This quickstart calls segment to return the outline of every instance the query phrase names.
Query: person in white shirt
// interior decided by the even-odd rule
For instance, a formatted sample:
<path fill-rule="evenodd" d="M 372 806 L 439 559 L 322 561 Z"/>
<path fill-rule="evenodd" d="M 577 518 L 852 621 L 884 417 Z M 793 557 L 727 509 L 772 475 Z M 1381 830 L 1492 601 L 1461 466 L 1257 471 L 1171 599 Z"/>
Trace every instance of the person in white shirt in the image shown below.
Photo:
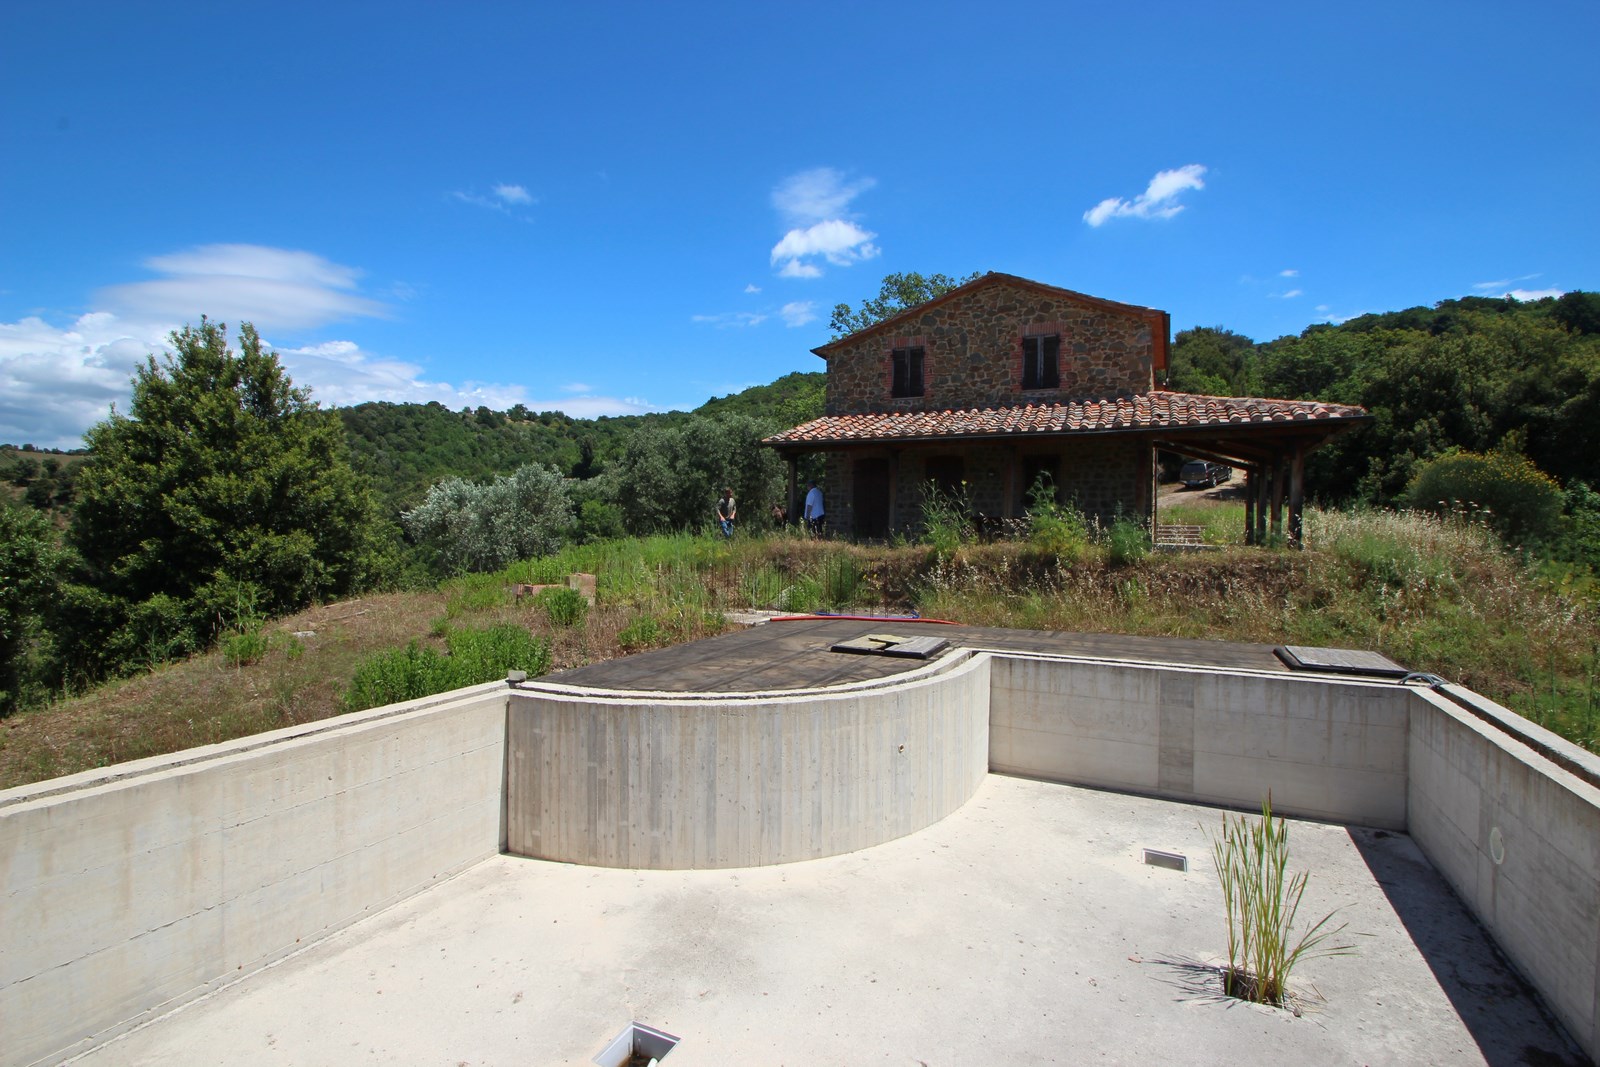
<path fill-rule="evenodd" d="M 821 536 L 823 529 L 825 517 L 823 494 L 821 489 L 815 481 L 810 481 L 805 499 L 804 508 L 804 518 L 808 529 L 813 536 Z"/>

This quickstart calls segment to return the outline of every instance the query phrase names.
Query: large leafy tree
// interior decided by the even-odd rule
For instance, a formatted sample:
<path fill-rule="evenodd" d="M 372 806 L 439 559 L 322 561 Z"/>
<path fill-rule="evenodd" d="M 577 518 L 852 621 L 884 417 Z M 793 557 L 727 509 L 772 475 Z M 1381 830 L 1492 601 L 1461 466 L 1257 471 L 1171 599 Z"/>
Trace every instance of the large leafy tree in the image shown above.
<path fill-rule="evenodd" d="M 721 488 L 732 488 L 739 508 L 740 525 L 747 529 L 765 524 L 770 506 L 782 498 L 783 465 L 776 453 L 759 442 L 780 427 L 776 423 L 731 413 L 714 417 L 694 416 L 680 426 L 645 426 L 631 434 L 608 474 L 617 505 L 629 533 L 642 534 L 696 528 L 709 524 Z"/>
<path fill-rule="evenodd" d="M 337 416 L 318 408 L 305 389 L 296 388 L 249 323 L 240 327 L 237 354 L 227 346 L 226 325 L 203 320 L 171 335 L 173 354 L 158 362 L 153 356 L 136 372 L 129 414 L 114 412 L 85 435 L 94 458 L 80 477 L 70 539 L 83 559 L 87 586 L 74 599 L 80 627 L 102 631 L 108 653 L 125 657 L 132 648 L 155 648 L 167 654 L 201 646 L 239 614 L 274 614 L 297 609 L 319 598 L 344 594 L 360 586 L 375 538 L 368 486 L 350 467 L 345 434 Z"/>
<path fill-rule="evenodd" d="M 926 302 L 980 277 L 981 273 L 976 271 L 966 276 L 958 278 L 939 273 L 924 275 L 914 272 L 892 273 L 884 277 L 878 296 L 863 301 L 859 308 L 853 309 L 847 304 L 841 303 L 835 306 L 830 321 L 834 339 L 859 331 L 912 307 Z"/>
<path fill-rule="evenodd" d="M 54 529 L 44 514 L 0 500 L 0 715 L 5 715 L 27 700 L 28 690 L 37 686 L 39 644 L 46 639 L 44 621 L 58 593 L 58 574 L 63 561 Z"/>

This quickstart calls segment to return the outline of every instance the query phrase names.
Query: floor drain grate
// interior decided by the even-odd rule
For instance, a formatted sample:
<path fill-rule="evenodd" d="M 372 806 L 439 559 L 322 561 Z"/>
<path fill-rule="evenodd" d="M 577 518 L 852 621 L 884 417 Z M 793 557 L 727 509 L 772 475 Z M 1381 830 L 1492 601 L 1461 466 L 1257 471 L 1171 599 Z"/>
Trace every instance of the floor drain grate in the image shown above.
<path fill-rule="evenodd" d="M 678 1037 L 641 1023 L 633 1022 L 621 1031 L 592 1061 L 601 1067 L 646 1067 L 665 1058 L 679 1041 Z"/>
<path fill-rule="evenodd" d="M 1143 849 L 1143 860 L 1145 864 L 1184 872 L 1188 872 L 1188 861 L 1186 855 L 1154 849 L 1147 848 Z"/>

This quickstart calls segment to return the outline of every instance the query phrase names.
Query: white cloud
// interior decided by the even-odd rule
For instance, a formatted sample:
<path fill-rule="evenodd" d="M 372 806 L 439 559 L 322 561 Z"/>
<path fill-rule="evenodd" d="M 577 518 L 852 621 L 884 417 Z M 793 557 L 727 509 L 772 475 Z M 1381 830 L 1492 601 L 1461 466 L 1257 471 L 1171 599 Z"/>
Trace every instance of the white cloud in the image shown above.
<path fill-rule="evenodd" d="M 696 314 L 691 317 L 691 321 L 698 324 L 712 325 L 718 328 L 740 328 L 757 326 L 767 319 L 768 315 L 749 312 L 729 312 L 716 314 Z"/>
<path fill-rule="evenodd" d="M 876 257 L 881 251 L 872 241 L 877 235 L 857 224 L 847 209 L 856 197 L 876 184 L 873 178 L 848 179 L 834 168 L 820 167 L 788 177 L 773 190 L 772 201 L 789 229 L 770 252 L 770 265 L 777 267 L 780 278 L 817 278 L 823 274 L 818 258 L 836 266 L 847 266 Z"/>
<path fill-rule="evenodd" d="M 784 264 L 780 274 L 789 277 L 817 277 L 821 272 L 814 262 L 807 262 L 807 257 L 820 256 L 833 265 L 844 266 L 876 257 L 881 251 L 871 240 L 877 235 L 845 220 L 824 220 L 803 229 L 791 229 L 771 250 L 770 258 L 773 265 Z"/>
<path fill-rule="evenodd" d="M 385 305 L 357 294 L 356 287 L 362 272 L 308 252 L 239 244 L 216 244 L 150 258 L 144 265 L 167 277 L 109 287 L 97 294 L 96 303 L 114 309 L 121 317 L 137 322 L 190 322 L 203 315 L 232 324 L 248 320 L 261 328 L 307 328 L 356 317 L 375 317 L 387 314 Z"/>
<path fill-rule="evenodd" d="M 162 329 L 130 327 L 105 312 L 83 315 L 66 328 L 57 328 L 33 316 L 14 323 L 0 323 L 0 441 L 16 444 L 31 443 L 45 447 L 68 448 L 82 447 L 81 434 L 93 423 L 106 417 L 113 402 L 126 409 L 131 379 L 148 354 L 161 350 Z"/>
<path fill-rule="evenodd" d="M 779 313 L 788 327 L 800 327 L 816 320 L 818 316 L 815 309 L 815 301 L 797 301 L 784 304 Z"/>
<path fill-rule="evenodd" d="M 1504 296 L 1523 302 L 1535 301 L 1547 298 L 1557 298 L 1564 295 L 1566 291 L 1556 288 L 1551 288 L 1536 290 L 1530 290 L 1518 288 L 1504 292 Z"/>
<path fill-rule="evenodd" d="M 593 392 L 592 386 L 584 383 L 575 382 L 563 384 L 560 388 L 564 392 L 578 394 L 584 394 Z"/>
<path fill-rule="evenodd" d="M 1176 203 L 1176 198 L 1186 190 L 1204 188 L 1203 176 L 1208 168 L 1198 164 L 1189 164 L 1175 169 L 1158 172 L 1151 180 L 1145 192 L 1130 201 L 1117 197 L 1106 198 L 1082 215 L 1090 227 L 1098 227 L 1111 218 L 1122 217 L 1167 219 L 1183 211 L 1183 205 Z"/>
<path fill-rule="evenodd" d="M 1274 297 L 1280 299 L 1292 299 L 1303 295 L 1303 290 L 1298 288 L 1294 288 L 1278 294 L 1270 294 Z"/>
<path fill-rule="evenodd" d="M 537 199 L 522 185 L 502 183 L 492 186 L 488 195 L 473 191 L 457 190 L 451 192 L 449 196 L 460 202 L 498 212 L 523 221 L 529 221 L 528 217 L 512 209 L 534 205 Z"/>
<path fill-rule="evenodd" d="M 772 193 L 772 203 L 790 226 L 801 227 L 812 223 L 845 217 L 851 201 L 877 183 L 873 178 L 848 179 L 842 172 L 828 167 L 819 167 L 793 175 L 779 184 Z"/>
<path fill-rule="evenodd" d="M 1320 304 L 1315 306 L 1314 310 L 1318 312 L 1328 312 L 1330 309 L 1330 305 Z"/>
<path fill-rule="evenodd" d="M 743 291 L 747 294 L 754 294 L 762 292 L 761 287 L 752 284 L 747 284 Z"/>
<path fill-rule="evenodd" d="M 822 275 L 821 269 L 815 265 L 802 263 L 797 259 L 791 259 L 779 270 L 779 276 L 793 278 L 816 278 Z"/>
<path fill-rule="evenodd" d="M 1472 288 L 1480 291 L 1497 290 L 1504 291 L 1511 288 L 1520 282 L 1532 280 L 1541 277 L 1540 272 L 1488 282 L 1473 283 Z"/>
<path fill-rule="evenodd" d="M 1284 269 L 1279 272 L 1279 276 L 1285 278 L 1291 278 L 1298 277 L 1300 272 L 1296 269 Z"/>

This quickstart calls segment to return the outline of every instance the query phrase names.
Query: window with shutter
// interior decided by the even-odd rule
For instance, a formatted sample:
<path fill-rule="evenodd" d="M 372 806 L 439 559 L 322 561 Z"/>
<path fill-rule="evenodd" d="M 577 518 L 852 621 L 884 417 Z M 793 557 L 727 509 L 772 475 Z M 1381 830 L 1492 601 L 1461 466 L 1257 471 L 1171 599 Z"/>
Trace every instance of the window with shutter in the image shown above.
<path fill-rule="evenodd" d="M 1029 390 L 1059 388 L 1059 357 L 1060 337 L 1057 334 L 1023 337 L 1023 372 L 1022 389 Z"/>
<path fill-rule="evenodd" d="M 892 349 L 892 370 L 891 397 L 919 397 L 924 395 L 923 365 L 924 361 L 924 350 L 921 346 Z"/>

